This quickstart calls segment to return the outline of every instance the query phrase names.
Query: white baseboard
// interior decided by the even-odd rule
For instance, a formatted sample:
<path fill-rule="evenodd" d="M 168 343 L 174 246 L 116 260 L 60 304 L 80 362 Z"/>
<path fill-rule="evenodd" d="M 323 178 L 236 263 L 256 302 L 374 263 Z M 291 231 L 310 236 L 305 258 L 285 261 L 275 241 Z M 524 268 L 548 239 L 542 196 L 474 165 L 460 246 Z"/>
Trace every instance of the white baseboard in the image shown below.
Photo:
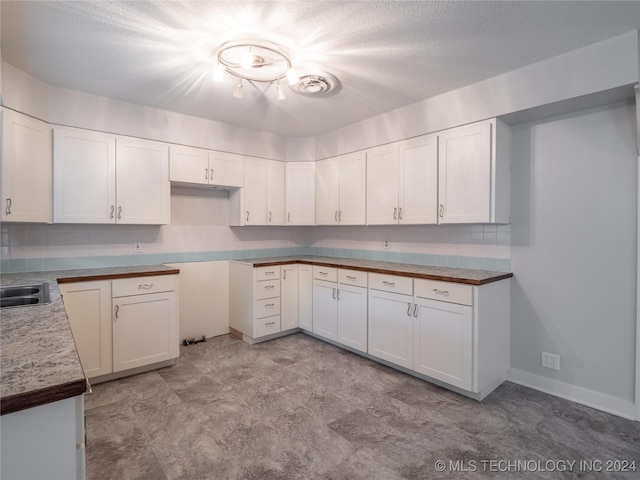
<path fill-rule="evenodd" d="M 596 409 L 615 415 L 632 420 L 640 421 L 635 415 L 636 408 L 633 402 L 566 383 L 517 369 L 512 369 L 508 370 L 507 380 L 514 383 L 562 398 Z"/>

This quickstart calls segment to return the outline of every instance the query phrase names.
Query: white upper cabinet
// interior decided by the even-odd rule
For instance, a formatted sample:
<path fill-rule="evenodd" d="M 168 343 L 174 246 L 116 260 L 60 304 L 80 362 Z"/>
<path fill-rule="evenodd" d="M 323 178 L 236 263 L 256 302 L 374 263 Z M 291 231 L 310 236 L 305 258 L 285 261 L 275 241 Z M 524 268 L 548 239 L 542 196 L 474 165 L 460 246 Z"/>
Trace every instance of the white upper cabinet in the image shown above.
<path fill-rule="evenodd" d="M 437 158 L 437 135 L 427 135 L 374 148 L 367 151 L 367 224 L 420 224 L 437 223 L 437 175 L 438 171 Z"/>
<path fill-rule="evenodd" d="M 168 224 L 170 219 L 170 191 L 168 153 L 168 146 L 162 143 L 127 137 L 117 137 L 116 144 L 116 197 L 118 206 L 117 217 L 117 223 L 128 224 Z"/>
<path fill-rule="evenodd" d="M 168 148 L 166 144 L 127 137 L 117 137 L 102 133 L 69 128 L 54 127 L 54 223 L 112 223 L 135 224 L 169 224 L 170 212 L 170 187 L 168 169 Z"/>
<path fill-rule="evenodd" d="M 234 226 L 257 225 L 284 225 L 284 199 L 285 195 L 284 178 L 284 162 L 251 157 L 244 157 L 244 187 L 230 191 L 230 225 Z"/>
<path fill-rule="evenodd" d="M 315 162 L 286 162 L 285 167 L 285 225 L 315 225 Z"/>
<path fill-rule="evenodd" d="M 235 188 L 242 187 L 244 182 L 243 163 L 243 157 L 239 155 L 179 145 L 170 145 L 169 167 L 170 182 L 180 185 L 191 186 L 209 186 L 215 188 Z"/>
<path fill-rule="evenodd" d="M 317 162 L 316 171 L 316 221 L 318 225 L 364 225 L 366 220 L 366 156 L 364 152 L 357 152 L 350 154 L 343 155 Z"/>
<path fill-rule="evenodd" d="M 399 170 L 399 199 L 398 220 L 399 224 L 437 224 L 438 180 L 438 135 L 426 135 L 398 142 Z"/>
<path fill-rule="evenodd" d="M 509 139 L 509 129 L 499 120 L 493 119 L 451 129 L 439 133 L 439 152 L 438 156 L 439 176 L 439 223 L 509 223 L 510 184 Z"/>
<path fill-rule="evenodd" d="M 6 109 L 2 109 L 2 156 L 1 161 L 2 221 L 31 222 L 51 222 L 52 210 L 51 199 L 52 177 L 52 148 L 51 127 L 46 123 Z"/>
<path fill-rule="evenodd" d="M 54 222 L 61 223 L 115 223 L 117 215 L 115 176 L 116 172 L 115 149 L 115 136 L 97 132 L 55 126 L 53 147 L 54 153 L 53 183 L 54 199 Z"/>
<path fill-rule="evenodd" d="M 279 161 L 269 160 L 267 163 L 267 190 L 266 194 L 267 220 L 267 225 L 285 225 L 285 168 L 284 163 Z"/>

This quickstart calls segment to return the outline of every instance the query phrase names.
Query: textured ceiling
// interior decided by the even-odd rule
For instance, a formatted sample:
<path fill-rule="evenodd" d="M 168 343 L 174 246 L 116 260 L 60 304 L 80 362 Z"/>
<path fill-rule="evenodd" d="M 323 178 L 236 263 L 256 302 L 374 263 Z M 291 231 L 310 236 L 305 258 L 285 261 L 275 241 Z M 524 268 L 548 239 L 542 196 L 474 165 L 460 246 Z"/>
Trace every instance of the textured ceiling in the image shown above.
<path fill-rule="evenodd" d="M 0 1 L 2 59 L 48 84 L 288 136 L 312 136 L 458 88 L 640 27 L 640 2 L 436 1 L 227 1 L 145 1 L 123 2 L 95 1 Z M 297 69 L 310 72 L 320 69 L 337 76 L 343 86 L 337 94 L 323 98 L 308 98 L 288 91 L 286 100 L 276 101 L 274 87 L 245 85 L 243 99 L 233 98 L 234 77 L 227 76 L 221 85 L 211 82 L 211 51 L 227 40 L 255 37 L 277 42 L 289 52 Z"/>

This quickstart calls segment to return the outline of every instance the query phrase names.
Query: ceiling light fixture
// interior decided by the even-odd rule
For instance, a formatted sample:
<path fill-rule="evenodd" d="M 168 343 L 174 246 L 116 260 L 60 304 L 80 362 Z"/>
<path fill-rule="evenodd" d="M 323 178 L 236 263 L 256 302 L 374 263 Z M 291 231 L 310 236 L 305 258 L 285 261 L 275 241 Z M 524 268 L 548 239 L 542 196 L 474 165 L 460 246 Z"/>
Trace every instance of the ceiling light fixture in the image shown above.
<path fill-rule="evenodd" d="M 232 94 L 237 98 L 242 98 L 242 81 L 270 83 L 275 85 L 276 96 L 277 100 L 284 100 L 286 97 L 280 80 L 286 80 L 292 90 L 296 93 L 306 96 L 325 96 L 330 92 L 337 93 L 341 84 L 334 76 L 326 73 L 299 75 L 293 67 L 291 60 L 282 48 L 272 43 L 260 41 L 225 42 L 218 49 L 213 51 L 214 61 L 212 77 L 215 82 L 222 82 L 225 71 L 239 79 Z"/>

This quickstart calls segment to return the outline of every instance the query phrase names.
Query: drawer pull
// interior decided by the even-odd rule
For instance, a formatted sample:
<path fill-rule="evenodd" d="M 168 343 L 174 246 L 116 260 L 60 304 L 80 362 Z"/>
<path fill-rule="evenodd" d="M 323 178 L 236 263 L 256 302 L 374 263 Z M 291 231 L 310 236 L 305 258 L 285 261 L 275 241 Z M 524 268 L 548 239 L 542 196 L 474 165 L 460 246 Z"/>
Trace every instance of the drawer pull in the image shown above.
<path fill-rule="evenodd" d="M 397 212 L 397 207 L 394 207 L 393 215 L 393 219 L 396 220 L 398 219 Z"/>
<path fill-rule="evenodd" d="M 328 272 L 319 271 L 318 273 L 323 276 L 327 276 L 328 274 Z"/>
<path fill-rule="evenodd" d="M 118 209 L 117 219 L 122 219 L 122 210 L 123 210 L 122 206 L 119 206 Z"/>
<path fill-rule="evenodd" d="M 433 292 L 438 295 L 449 296 L 449 291 L 447 290 L 442 290 L 435 288 L 434 287 Z"/>
<path fill-rule="evenodd" d="M 273 271 L 267 271 L 269 272 L 265 272 L 264 275 L 267 276 L 274 276 L 275 274 L 275 272 Z"/>
<path fill-rule="evenodd" d="M 336 288 L 333 288 L 332 298 L 335 299 L 336 299 Z"/>
<path fill-rule="evenodd" d="M 271 290 L 275 288 L 275 285 L 267 285 L 263 287 L 265 288 L 263 289 L 267 290 Z"/>
<path fill-rule="evenodd" d="M 382 281 L 383 285 L 390 287 L 395 287 L 395 282 Z"/>
<path fill-rule="evenodd" d="M 275 321 L 271 321 L 273 322 L 269 322 L 265 323 L 265 326 L 275 325 Z"/>
<path fill-rule="evenodd" d="M 265 308 L 272 308 L 276 305 L 273 303 L 269 303 L 271 304 L 265 304 Z"/>
<path fill-rule="evenodd" d="M 418 306 L 416 303 L 414 306 L 413 315 L 416 319 L 418 317 L 418 313 L 417 315 L 418 310 Z"/>
<path fill-rule="evenodd" d="M 153 288 L 154 284 L 153 283 L 147 284 L 148 283 L 138 284 L 138 289 L 149 289 Z"/>
<path fill-rule="evenodd" d="M 115 205 L 111 205 L 110 215 L 109 218 L 112 219 L 114 218 Z"/>
<path fill-rule="evenodd" d="M 10 215 L 11 213 L 11 208 L 12 202 L 11 198 L 7 198 L 6 201 L 6 206 L 5 213 L 6 215 Z"/>
<path fill-rule="evenodd" d="M 118 317 L 119 309 L 119 305 L 116 305 L 115 310 L 115 319 L 116 319 L 120 318 Z"/>
<path fill-rule="evenodd" d="M 354 281 L 358 278 L 355 276 L 354 276 L 347 275 L 346 278 L 349 280 Z"/>
<path fill-rule="evenodd" d="M 409 303 L 408 304 L 407 316 L 411 317 L 411 309 L 412 305 L 413 304 Z"/>

